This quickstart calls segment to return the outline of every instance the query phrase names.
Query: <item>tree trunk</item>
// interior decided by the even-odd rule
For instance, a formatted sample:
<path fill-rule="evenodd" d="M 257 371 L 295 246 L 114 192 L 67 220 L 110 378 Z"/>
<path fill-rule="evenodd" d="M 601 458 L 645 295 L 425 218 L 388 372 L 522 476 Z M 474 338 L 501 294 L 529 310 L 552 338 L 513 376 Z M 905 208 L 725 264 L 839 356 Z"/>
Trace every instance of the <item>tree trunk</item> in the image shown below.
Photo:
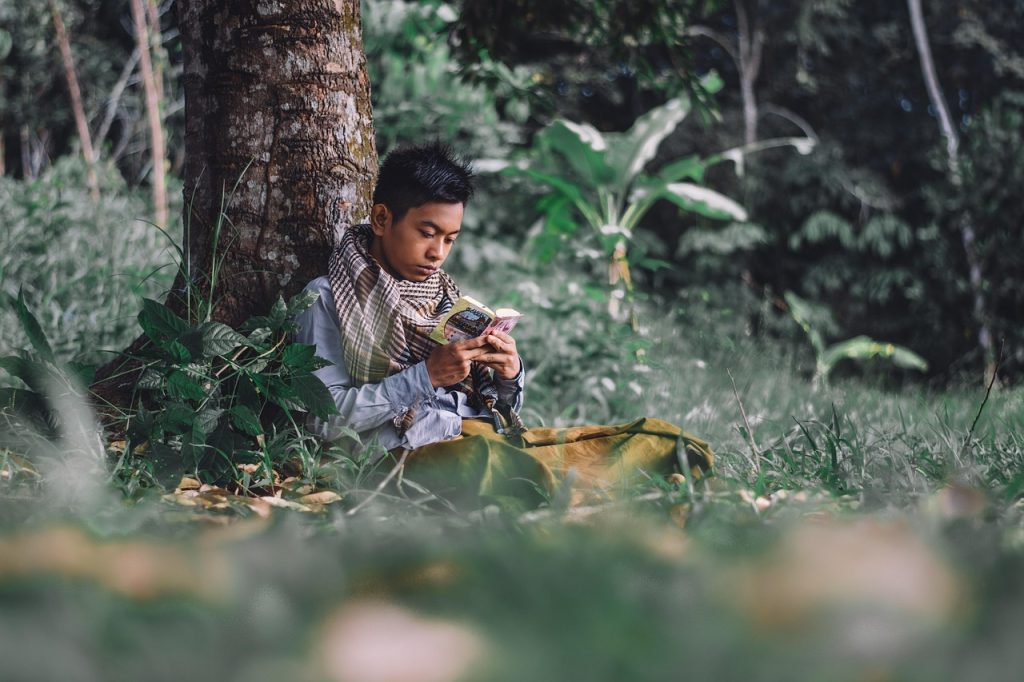
<path fill-rule="evenodd" d="M 279 295 L 292 296 L 311 279 L 326 272 L 327 257 L 343 224 L 367 217 L 377 166 L 369 88 L 360 31 L 359 0 L 293 0 L 287 3 L 240 0 L 178 0 L 178 10 L 184 56 L 185 138 L 183 262 L 168 303 L 195 321 L 207 316 L 234 326 L 255 314 L 265 314 Z M 123 405 L 133 383 L 135 374 L 112 364 L 101 369 L 93 388 L 99 400 Z M 212 311 L 188 302 L 213 300 Z"/>
<path fill-rule="evenodd" d="M 130 4 L 140 61 L 140 72 L 142 77 L 150 139 L 152 165 L 151 188 L 155 225 L 165 229 L 168 225 L 166 186 L 165 146 L 160 104 L 162 92 L 157 83 L 151 58 L 150 41 L 143 0 L 130 0 Z"/>
<path fill-rule="evenodd" d="M 87 182 L 91 193 L 94 199 L 99 199 L 99 191 L 98 180 L 95 170 L 96 158 L 93 147 L 87 119 L 82 102 L 81 92 L 79 86 L 66 30 L 56 3 L 51 0 L 50 7 L 56 35 L 65 73 L 66 80 L 70 95 L 73 113 L 82 148 L 82 152 L 87 166 Z"/>
<path fill-rule="evenodd" d="M 946 140 L 947 166 L 951 182 L 958 190 L 962 185 L 962 177 L 958 150 L 960 141 L 939 83 L 925 24 L 920 0 L 907 0 L 914 37 L 929 98 L 938 115 L 941 131 Z M 996 361 L 984 293 L 984 278 L 981 261 L 975 249 L 975 233 L 971 216 L 965 212 L 960 218 L 960 235 L 969 271 L 969 279 L 973 300 L 973 315 L 978 326 L 978 342 L 985 364 L 983 383 L 987 385 L 996 369 Z"/>

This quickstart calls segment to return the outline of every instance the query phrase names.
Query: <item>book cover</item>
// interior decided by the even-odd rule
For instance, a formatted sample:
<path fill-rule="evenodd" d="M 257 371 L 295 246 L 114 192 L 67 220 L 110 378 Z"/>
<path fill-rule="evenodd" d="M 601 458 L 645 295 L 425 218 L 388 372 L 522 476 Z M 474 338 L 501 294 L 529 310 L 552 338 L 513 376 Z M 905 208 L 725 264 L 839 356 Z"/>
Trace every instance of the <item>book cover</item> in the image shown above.
<path fill-rule="evenodd" d="M 462 296 L 440 320 L 437 326 L 430 334 L 430 338 L 442 344 L 469 339 L 496 331 L 509 333 L 523 315 L 511 308 L 501 308 L 493 310 L 470 296 Z"/>

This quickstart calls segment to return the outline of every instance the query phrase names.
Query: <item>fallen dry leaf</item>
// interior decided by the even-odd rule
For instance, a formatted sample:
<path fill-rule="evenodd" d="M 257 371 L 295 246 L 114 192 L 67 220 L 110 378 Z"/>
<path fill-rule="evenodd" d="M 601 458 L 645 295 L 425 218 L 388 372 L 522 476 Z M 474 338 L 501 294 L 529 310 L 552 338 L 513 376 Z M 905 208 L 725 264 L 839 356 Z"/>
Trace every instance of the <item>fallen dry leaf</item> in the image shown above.
<path fill-rule="evenodd" d="M 331 504 L 339 501 L 343 498 L 339 494 L 333 491 L 323 491 L 304 495 L 298 499 L 298 503 L 309 505 L 309 504 L 322 505 Z"/>
<path fill-rule="evenodd" d="M 307 512 L 311 511 L 309 507 L 294 501 L 275 496 L 263 496 L 258 499 L 270 506 L 279 508 L 290 509 L 297 511 Z"/>
<path fill-rule="evenodd" d="M 202 486 L 201 482 L 194 478 L 187 476 L 183 476 L 176 488 L 176 490 L 199 490 Z"/>

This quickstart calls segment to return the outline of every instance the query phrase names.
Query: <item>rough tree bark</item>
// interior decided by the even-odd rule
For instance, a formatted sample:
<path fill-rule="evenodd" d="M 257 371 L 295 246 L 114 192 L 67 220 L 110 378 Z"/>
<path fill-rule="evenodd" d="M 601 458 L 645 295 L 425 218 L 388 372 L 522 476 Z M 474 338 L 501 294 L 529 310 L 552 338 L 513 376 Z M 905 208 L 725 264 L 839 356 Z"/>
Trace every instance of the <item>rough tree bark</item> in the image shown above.
<path fill-rule="evenodd" d="M 188 279 L 179 274 L 168 303 L 184 314 L 187 286 L 208 299 L 214 258 L 218 266 L 211 317 L 234 326 L 255 314 L 265 314 L 279 295 L 291 296 L 309 280 L 326 272 L 327 256 L 342 225 L 366 217 L 377 168 L 369 88 L 360 29 L 359 0 L 178 0 L 178 10 L 184 56 L 185 132 L 183 269 Z M 132 373 L 113 364 L 101 369 L 93 389 L 100 401 L 121 404 L 132 383 Z M 217 233 L 222 200 L 226 219 Z"/>
<path fill-rule="evenodd" d="M 162 79 L 159 83 L 151 57 L 150 35 L 143 0 L 129 0 L 140 61 L 140 68 L 145 96 L 145 102 L 151 149 L 151 191 L 154 221 L 157 226 L 165 229 L 168 225 L 168 207 L 166 191 L 165 142 L 161 111 Z"/>
<path fill-rule="evenodd" d="M 70 44 L 62 18 L 57 4 L 51 0 L 50 7 L 59 49 L 61 56 L 71 100 L 73 114 L 82 147 L 82 151 L 87 168 L 87 181 L 91 194 L 95 200 L 99 198 L 99 187 L 95 167 L 96 158 L 93 147 L 87 119 L 82 102 L 81 93 L 75 70 Z"/>
<path fill-rule="evenodd" d="M 960 166 L 959 151 L 960 140 L 941 89 L 931 51 L 920 0 L 907 0 L 914 37 L 929 98 L 938 115 L 941 132 L 946 141 L 947 167 L 951 183 L 959 189 L 963 180 Z M 978 344 L 985 362 L 985 372 L 983 383 L 988 384 L 996 370 L 996 360 L 984 292 L 984 275 L 981 262 L 975 247 L 976 236 L 971 215 L 966 213 L 960 216 L 960 235 L 969 271 L 969 279 L 973 300 L 973 315 L 978 328 Z"/>

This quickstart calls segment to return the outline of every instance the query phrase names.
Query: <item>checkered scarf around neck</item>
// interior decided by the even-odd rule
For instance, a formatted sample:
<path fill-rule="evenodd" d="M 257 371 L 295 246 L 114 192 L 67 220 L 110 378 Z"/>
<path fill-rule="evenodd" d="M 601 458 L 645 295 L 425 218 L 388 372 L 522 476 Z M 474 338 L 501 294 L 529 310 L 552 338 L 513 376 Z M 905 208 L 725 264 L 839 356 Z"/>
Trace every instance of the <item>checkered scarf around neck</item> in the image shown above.
<path fill-rule="evenodd" d="M 447 273 L 440 269 L 422 282 L 396 279 L 384 270 L 368 253 L 374 235 L 369 224 L 346 227 L 329 259 L 328 274 L 339 322 L 345 364 L 350 375 L 358 384 L 373 383 L 426 359 L 437 343 L 428 337 L 441 317 L 460 297 L 459 289 Z M 455 388 L 468 394 L 474 403 L 490 410 L 497 398 L 497 392 L 486 367 L 473 362 L 470 376 Z M 415 412 L 411 409 L 395 419 L 395 425 L 402 434 L 413 422 Z"/>

